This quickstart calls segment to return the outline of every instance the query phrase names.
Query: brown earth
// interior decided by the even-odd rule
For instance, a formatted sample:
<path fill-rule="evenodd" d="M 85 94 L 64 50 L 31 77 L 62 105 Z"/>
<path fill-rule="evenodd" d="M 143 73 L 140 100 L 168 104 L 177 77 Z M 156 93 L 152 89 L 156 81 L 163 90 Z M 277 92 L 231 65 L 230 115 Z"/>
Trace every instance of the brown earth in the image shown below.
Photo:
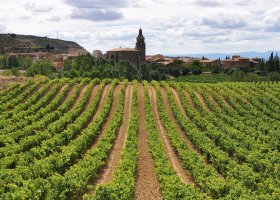
<path fill-rule="evenodd" d="M 104 106 L 107 101 L 110 89 L 112 86 L 110 85 L 106 85 L 104 88 L 100 101 L 99 101 L 97 109 L 94 116 L 93 120 L 95 120 L 98 115 L 101 111 L 101 110 Z"/>
<path fill-rule="evenodd" d="M 109 114 L 104 123 L 97 137 L 92 143 L 90 146 L 90 148 L 94 148 L 99 142 L 102 139 L 105 132 L 107 128 L 108 128 L 113 117 L 115 112 L 117 111 L 117 107 L 119 99 L 119 97 L 121 89 L 121 85 L 117 85 L 114 92 L 113 97 L 113 101 Z M 94 120 L 96 119 L 98 115 L 101 111 L 101 107 L 102 109 L 108 98 L 109 92 L 110 90 L 106 87 L 103 94 L 102 98 L 101 103 L 93 119 Z"/>
<path fill-rule="evenodd" d="M 96 119 L 98 115 L 101 111 L 101 110 L 104 106 L 105 102 L 106 103 L 109 93 L 109 92 L 108 88 L 112 86 L 110 85 L 106 85 L 103 91 L 103 93 L 98 105 L 98 107 L 96 111 L 93 116 L 81 131 L 85 130 L 91 122 L 92 123 Z M 93 146 L 98 142 L 96 141 L 98 138 L 100 139 L 98 135 L 97 139 L 96 137 L 89 146 L 88 149 L 93 148 Z M 80 156 L 79 154 L 79 159 L 76 160 L 75 162 L 76 164 L 80 158 L 81 160 L 84 155 L 85 154 L 81 154 Z M 88 100 L 87 104 L 88 104 L 92 103 Z M 86 90 L 84 87 L 83 91 L 85 92 Z M 85 108 L 84 108 L 82 112 L 86 111 L 85 110 Z M 82 91 L 80 96 L 82 96 L 82 92 L 83 93 Z M 94 86 L 97 87 L 101 87 L 99 86 Z M 78 199 L 80 199 L 79 197 Z"/>
<path fill-rule="evenodd" d="M 12 84 L 17 83 L 22 84 L 26 81 L 32 78 L 22 77 L 6 76 L 1 76 L 0 74 L 0 89 L 4 89 L 8 87 Z"/>
<path fill-rule="evenodd" d="M 178 106 L 179 106 L 181 110 L 183 115 L 190 120 L 187 116 L 186 112 L 183 107 L 182 104 L 182 103 L 178 95 L 176 90 L 172 88 L 171 89 L 173 93 L 176 98 L 175 97 Z M 191 145 L 192 146 L 188 146 L 192 148 L 192 150 L 196 152 L 203 160 L 206 165 L 211 165 L 207 159 L 207 158 L 203 156 L 199 150 L 193 145 L 191 141 L 187 136 L 186 134 L 186 139 L 189 140 L 189 141 Z M 219 172 L 216 173 L 218 173 L 220 178 L 224 178 L 223 177 Z"/>
<path fill-rule="evenodd" d="M 173 94 L 178 105 L 180 109 L 181 110 L 185 112 L 182 112 L 182 113 L 185 117 L 186 118 L 189 120 L 190 120 L 189 116 L 188 116 L 184 110 L 184 108 L 182 104 L 179 96 L 177 92 L 174 88 L 170 88 Z M 191 99 L 188 101 L 191 101 L 189 102 L 193 104 L 192 108 L 193 107 L 195 109 L 196 109 L 194 105 Z M 190 96 L 187 92 L 187 94 L 189 97 L 190 99 Z"/>
<path fill-rule="evenodd" d="M 231 109 L 234 109 L 232 107 L 227 101 L 224 97 L 220 96 L 219 96 L 227 107 Z"/>
<path fill-rule="evenodd" d="M 212 109 L 211 111 L 208 106 L 207 106 L 205 101 L 204 100 L 204 99 L 201 94 L 196 91 L 195 90 L 195 94 L 197 98 L 198 98 L 204 109 L 211 113 L 212 113 Z"/>
<path fill-rule="evenodd" d="M 221 110 L 221 107 L 220 106 L 213 97 L 213 96 L 209 94 L 209 96 L 208 94 L 209 98 L 211 101 L 216 107 L 217 108 Z"/>
<path fill-rule="evenodd" d="M 205 158 L 204 157 L 191 141 L 187 135 L 179 124 L 172 111 L 171 106 L 167 106 L 165 107 L 168 113 L 171 120 L 173 121 L 177 128 L 177 130 L 180 136 L 183 140 L 188 146 L 192 151 L 193 151 L 207 163 L 207 159 Z M 164 101 L 164 105 L 170 105 L 167 93 L 165 89 L 161 88 L 161 92 L 163 101 Z M 177 96 L 176 101 L 180 108 L 183 112 L 185 116 L 187 116 L 186 115 L 183 109 L 183 106 L 182 106 L 177 93 L 172 93 Z"/>
<path fill-rule="evenodd" d="M 197 111 L 199 110 L 197 109 L 194 102 L 193 101 L 192 97 L 190 96 L 189 92 L 186 91 L 184 94 L 185 94 L 185 96 L 189 102 L 189 103 L 194 110 Z"/>
<path fill-rule="evenodd" d="M 133 91 L 133 87 L 132 85 L 128 85 L 126 89 L 126 93 L 124 111 L 123 121 L 121 126 L 118 132 L 118 135 L 115 141 L 110 154 L 108 158 L 108 160 L 101 172 L 100 179 L 97 181 L 96 186 L 109 182 L 113 177 L 113 173 L 116 169 L 120 160 L 121 154 L 126 142 L 128 129 L 129 127 L 129 120 L 131 116 L 132 96 L 133 94 L 132 89 Z"/>
<path fill-rule="evenodd" d="M 77 85 L 73 85 L 75 86 L 72 86 L 64 98 L 60 106 L 61 107 L 62 106 L 64 102 L 68 102 L 66 101 L 71 98 L 76 90 L 77 89 Z"/>
<path fill-rule="evenodd" d="M 138 142 L 137 146 L 138 150 L 138 158 L 136 178 L 136 183 L 135 200 L 162 200 L 163 198 L 160 191 L 160 187 L 156 176 L 156 172 L 152 156 L 149 151 L 148 142 L 148 137 L 146 127 L 146 120 L 144 106 L 144 89 L 142 84 L 139 84 L 138 89 L 138 107 L 139 115 L 138 138 Z"/>
<path fill-rule="evenodd" d="M 167 133 L 161 121 L 159 112 L 158 111 L 156 94 L 155 90 L 151 85 L 149 88 L 149 92 L 152 103 L 152 109 L 156 124 L 157 128 L 159 132 L 159 135 L 161 139 L 166 153 L 172 166 L 176 172 L 178 177 L 180 178 L 183 183 L 188 184 L 193 184 L 193 182 L 192 178 L 184 169 L 179 158 L 178 157 L 175 150 L 173 149 L 169 139 L 167 135 Z M 167 105 L 169 104 L 164 104 Z"/>
<path fill-rule="evenodd" d="M 95 148 L 95 146 L 99 143 L 106 131 L 106 130 L 110 124 L 110 122 L 112 119 L 114 115 L 114 114 L 117 110 L 117 106 L 119 101 L 119 97 L 121 90 L 121 85 L 117 85 L 114 91 L 113 98 L 113 102 L 108 116 L 105 120 L 105 122 L 102 127 L 97 136 L 95 139 L 94 138 L 91 144 L 90 144 L 88 149 Z M 104 90 L 99 107 L 93 119 L 94 120 L 96 119 L 101 110 L 104 106 L 107 101 L 110 89 L 108 89 L 112 87 L 111 85 L 107 85 Z M 89 181 L 89 185 L 97 186 L 99 179 L 93 179 Z M 86 191 L 83 193 L 90 193 L 94 195 L 95 193 L 95 189 L 93 189 L 91 190 Z M 80 196 L 76 198 L 78 199 L 82 199 L 82 196 Z M 104 173 L 102 168 L 100 174 Z"/>
<path fill-rule="evenodd" d="M 92 102 L 93 102 L 96 97 L 96 94 L 100 86 L 99 85 L 95 85 L 92 90 L 90 96 L 90 97 L 86 106 L 85 105 L 85 110 L 86 110 L 90 107 Z"/>
<path fill-rule="evenodd" d="M 85 93 L 88 86 L 89 85 L 84 85 L 82 88 L 82 89 L 79 95 L 78 96 L 78 97 L 75 102 L 71 107 L 69 110 L 75 109 L 73 108 L 80 102 L 84 95 L 84 93 Z"/>

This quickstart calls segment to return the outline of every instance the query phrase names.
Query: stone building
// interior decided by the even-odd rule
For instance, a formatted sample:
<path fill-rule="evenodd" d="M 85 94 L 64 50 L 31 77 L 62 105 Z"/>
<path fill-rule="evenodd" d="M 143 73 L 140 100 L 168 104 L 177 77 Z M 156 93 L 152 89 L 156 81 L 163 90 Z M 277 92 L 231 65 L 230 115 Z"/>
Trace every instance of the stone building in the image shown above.
<path fill-rule="evenodd" d="M 92 54 L 93 57 L 98 58 L 104 58 L 104 55 L 101 50 L 94 50 Z"/>
<path fill-rule="evenodd" d="M 223 61 L 223 67 L 228 68 L 247 67 L 259 67 L 261 60 L 262 59 L 257 58 L 253 58 L 253 59 L 241 57 L 239 55 L 235 55 L 231 57 L 233 58 L 231 59 L 227 59 Z"/>
<path fill-rule="evenodd" d="M 107 58 L 113 60 L 117 63 L 121 61 L 129 61 L 133 64 L 132 65 L 138 68 L 139 67 L 141 63 L 145 62 L 146 54 L 146 49 L 145 38 L 143 35 L 142 30 L 140 27 L 139 33 L 137 39 L 135 48 L 119 48 L 113 49 L 107 52 Z"/>

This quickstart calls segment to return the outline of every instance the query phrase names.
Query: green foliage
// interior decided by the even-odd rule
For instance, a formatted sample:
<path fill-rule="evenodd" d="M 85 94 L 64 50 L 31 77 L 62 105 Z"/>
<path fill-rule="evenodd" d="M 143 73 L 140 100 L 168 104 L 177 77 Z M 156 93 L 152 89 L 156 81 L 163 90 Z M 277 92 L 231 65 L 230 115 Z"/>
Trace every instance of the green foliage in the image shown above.
<path fill-rule="evenodd" d="M 64 67 L 62 74 L 65 77 L 71 77 L 69 78 L 79 77 L 100 78 L 102 79 L 107 78 L 117 78 L 121 80 L 126 79 L 130 81 L 136 79 L 140 79 L 139 74 L 140 72 L 135 67 L 131 65 L 131 63 L 127 61 L 123 61 L 115 64 L 108 60 L 102 58 L 100 59 L 96 59 L 89 54 L 87 55 L 81 55 L 74 59 L 69 59 L 69 58 L 65 60 Z"/>
<path fill-rule="evenodd" d="M 212 69 L 212 73 L 215 74 L 219 74 L 221 72 L 221 68 L 219 67 L 215 67 Z"/>
<path fill-rule="evenodd" d="M 199 61 L 195 60 L 193 61 L 192 61 L 191 65 L 191 69 L 192 71 L 196 69 L 201 69 L 202 67 L 201 63 Z"/>
<path fill-rule="evenodd" d="M 33 62 L 33 59 L 29 57 L 19 56 L 21 57 L 16 58 L 18 59 L 19 67 L 19 68 L 24 70 L 30 68 L 28 67 L 32 66 Z"/>
<path fill-rule="evenodd" d="M 180 71 L 177 69 L 170 69 L 169 72 L 170 70 L 170 74 L 176 78 L 180 76 Z M 158 79 L 153 79 L 156 80 L 160 80 Z"/>
<path fill-rule="evenodd" d="M 280 60 L 278 54 L 274 55 L 274 53 L 272 52 L 270 57 L 269 58 L 265 63 L 265 66 L 263 63 L 260 68 L 261 71 L 265 69 L 266 71 L 271 72 L 280 71 Z"/>
<path fill-rule="evenodd" d="M 192 70 L 192 74 L 197 75 L 198 75 L 202 74 L 202 70 L 198 68 Z"/>
<path fill-rule="evenodd" d="M 19 63 L 17 57 L 15 56 L 9 56 L 7 62 L 7 68 L 18 68 L 19 67 Z"/>
<path fill-rule="evenodd" d="M 275 72 L 271 74 L 271 81 L 278 81 L 276 82 L 280 81 L 280 73 L 279 72 Z"/>
<path fill-rule="evenodd" d="M 183 60 L 179 59 L 174 59 L 173 62 L 174 64 L 181 65 L 183 64 Z"/>
<path fill-rule="evenodd" d="M 144 80 L 144 108 L 138 107 L 138 81 L 133 81 L 132 113 L 128 119 L 123 118 L 127 80 L 120 84 L 120 93 L 116 111 L 111 118 L 108 118 L 115 94 L 115 87 L 119 84 L 118 80 L 105 79 L 101 81 L 98 79 L 80 78 L 78 79 L 42 79 L 38 81 L 30 80 L 22 85 L 16 84 L 0 92 L 0 172 L 1 184 L 0 193 L 1 199 L 74 199 L 81 198 L 83 194 L 96 190 L 95 197 L 90 194 L 84 195 L 84 199 L 133 199 L 135 191 L 137 156 L 138 113 L 140 109 L 145 111 L 145 123 L 148 136 L 149 151 L 152 155 L 161 193 L 164 199 L 243 199 L 254 200 L 279 199 L 279 157 L 280 96 L 279 83 L 274 82 L 248 83 L 207 83 L 159 82 L 153 81 L 150 85 Z M 129 128 L 126 142 L 112 180 L 104 185 L 88 187 L 98 176 L 101 168 L 105 165 L 123 120 L 129 120 Z M 167 138 L 184 168 L 192 178 L 194 184 L 184 184 L 172 166 L 165 149 L 152 111 L 153 105 L 157 110 Z M 107 99 L 96 113 L 105 88 L 109 88 Z M 162 90 L 166 91 L 169 104 L 164 104 Z M 175 120 L 171 118 L 166 106 L 171 107 Z M 188 141 L 177 131 L 181 129 L 187 135 Z M 260 76 L 253 74 L 249 78 L 253 81 Z M 151 102 L 151 94 L 157 103 Z M 206 78 L 205 74 L 194 77 Z M 279 78 L 279 74 L 275 73 L 274 76 Z M 92 146 L 93 140 L 97 142 Z M 100 133 L 100 138 L 96 140 Z"/>
<path fill-rule="evenodd" d="M 27 76 L 31 76 L 34 77 L 36 75 L 51 76 L 51 74 L 55 72 L 55 69 L 53 69 L 52 62 L 50 60 L 44 59 L 46 60 L 40 60 L 36 62 L 33 63 L 32 66 L 27 69 L 26 74 Z"/>
<path fill-rule="evenodd" d="M 190 69 L 188 68 L 183 68 L 182 71 L 182 76 L 185 76 L 189 74 L 190 73 Z"/>

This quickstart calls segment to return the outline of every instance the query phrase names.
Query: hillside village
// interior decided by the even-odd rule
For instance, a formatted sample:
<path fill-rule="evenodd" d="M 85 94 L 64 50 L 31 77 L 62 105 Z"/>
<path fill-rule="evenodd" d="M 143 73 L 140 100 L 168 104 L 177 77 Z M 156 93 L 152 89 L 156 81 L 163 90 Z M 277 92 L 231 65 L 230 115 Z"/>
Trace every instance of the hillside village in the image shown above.
<path fill-rule="evenodd" d="M 258 68 L 261 62 L 261 58 L 251 58 L 241 57 L 238 55 L 232 56 L 232 58 L 220 59 L 212 60 L 205 57 L 167 57 L 161 54 L 151 55 L 146 55 L 146 48 L 145 39 L 143 35 L 142 29 L 140 29 L 135 48 L 116 48 L 104 53 L 99 50 L 94 50 L 91 55 L 96 58 L 112 59 L 114 62 L 118 62 L 122 60 L 127 60 L 137 67 L 143 62 L 159 64 L 168 67 L 172 67 L 175 60 L 181 60 L 185 66 L 191 65 L 192 62 L 196 61 L 200 63 L 202 67 L 211 67 L 234 68 L 241 67 Z M 70 44 L 65 48 L 55 40 L 42 37 L 42 38 L 31 36 L 26 36 L 27 40 L 25 38 L 24 42 L 18 42 L 23 40 L 23 36 L 18 36 L 14 34 L 11 34 L 1 39 L 5 40 L 6 46 L 2 44 L 1 48 L 1 52 L 6 54 L 6 56 L 25 57 L 29 57 L 35 62 L 44 59 L 50 60 L 55 68 L 64 68 L 64 63 L 67 58 L 74 59 L 80 55 L 84 55 L 89 53 L 85 49 L 76 44 L 72 48 Z M 28 46 L 26 41 L 34 41 L 36 37 L 37 47 L 31 46 L 33 47 Z M 142 50 L 141 57 L 137 54 Z"/>

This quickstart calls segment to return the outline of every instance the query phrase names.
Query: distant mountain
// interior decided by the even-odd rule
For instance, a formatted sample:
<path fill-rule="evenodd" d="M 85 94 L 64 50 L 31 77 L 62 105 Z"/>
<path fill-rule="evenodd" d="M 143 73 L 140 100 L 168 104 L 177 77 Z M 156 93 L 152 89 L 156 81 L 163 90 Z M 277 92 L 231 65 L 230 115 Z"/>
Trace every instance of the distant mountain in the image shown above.
<path fill-rule="evenodd" d="M 256 57 L 261 58 L 268 59 L 271 54 L 271 52 L 278 53 L 278 55 L 280 55 L 280 51 L 270 50 L 272 51 L 260 52 L 248 52 L 230 53 L 227 54 L 223 53 L 215 53 L 195 54 L 191 54 L 173 55 L 168 55 L 166 56 L 175 57 L 203 57 L 203 56 L 210 59 L 219 59 L 217 58 L 225 59 L 226 56 L 240 55 L 241 57 L 256 58 Z"/>
<path fill-rule="evenodd" d="M 87 53 L 87 51 L 77 43 L 70 41 L 66 41 L 58 39 L 53 39 L 46 37 L 41 37 L 29 35 L 6 34 L 5 34 L 0 34 L 0 53 L 8 53 L 12 52 L 23 53 L 46 52 L 59 53 L 64 54 L 68 54 L 70 49 L 72 49 L 76 50 L 80 53 L 82 54 Z"/>

